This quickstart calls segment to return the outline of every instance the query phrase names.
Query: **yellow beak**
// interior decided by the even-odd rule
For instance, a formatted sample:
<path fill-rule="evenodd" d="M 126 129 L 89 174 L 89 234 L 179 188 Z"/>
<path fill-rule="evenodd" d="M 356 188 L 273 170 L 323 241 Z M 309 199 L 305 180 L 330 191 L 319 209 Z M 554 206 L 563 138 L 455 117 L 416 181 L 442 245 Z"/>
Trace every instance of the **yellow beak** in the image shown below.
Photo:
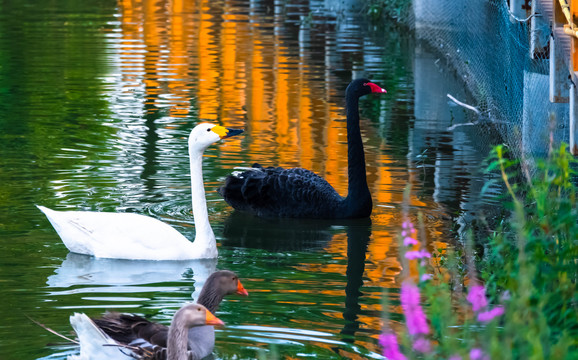
<path fill-rule="evenodd" d="M 217 134 L 222 139 L 236 135 L 237 135 L 243 132 L 245 130 L 239 129 L 231 129 L 216 125 L 211 130 Z"/>

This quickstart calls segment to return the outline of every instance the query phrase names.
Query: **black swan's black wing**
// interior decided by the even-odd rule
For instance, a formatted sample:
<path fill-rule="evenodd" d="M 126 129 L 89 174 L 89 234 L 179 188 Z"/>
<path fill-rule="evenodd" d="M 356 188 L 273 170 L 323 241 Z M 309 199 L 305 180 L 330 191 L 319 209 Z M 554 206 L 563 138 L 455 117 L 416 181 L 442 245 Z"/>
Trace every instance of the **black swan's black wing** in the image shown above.
<path fill-rule="evenodd" d="M 240 173 L 236 172 L 227 177 L 225 183 L 218 191 L 233 208 L 263 217 L 321 218 L 335 218 L 343 199 L 328 182 L 316 174 L 308 170 L 300 168 L 285 169 L 280 167 L 263 167 L 258 164 L 254 164 L 252 169 Z"/>

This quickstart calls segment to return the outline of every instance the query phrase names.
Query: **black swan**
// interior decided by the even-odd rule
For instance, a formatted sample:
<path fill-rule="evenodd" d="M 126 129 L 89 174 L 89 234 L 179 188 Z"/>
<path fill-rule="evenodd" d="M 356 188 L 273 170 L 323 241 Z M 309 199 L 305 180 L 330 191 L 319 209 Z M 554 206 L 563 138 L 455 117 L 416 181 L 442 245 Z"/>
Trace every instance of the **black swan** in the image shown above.
<path fill-rule="evenodd" d="M 252 168 L 243 172 L 235 172 L 227 177 L 223 186 L 218 190 L 228 204 L 237 210 L 248 212 L 260 217 L 271 218 L 306 218 L 329 219 L 361 218 L 370 216 L 372 209 L 372 201 L 366 179 L 365 158 L 359 123 L 359 98 L 370 93 L 386 93 L 384 89 L 366 79 L 358 79 L 351 82 L 346 90 L 348 157 L 348 195 L 344 198 L 325 180 L 311 171 L 301 168 L 286 169 L 279 167 L 265 167 L 255 163 Z"/>
<path fill-rule="evenodd" d="M 222 321 L 217 318 L 201 304 L 187 304 L 176 312 L 167 333 L 168 339 L 166 347 L 154 346 L 147 344 L 147 346 L 136 346 L 116 341 L 101 331 L 89 317 L 84 314 L 76 313 L 70 317 L 70 322 L 78 336 L 80 345 L 80 355 L 68 357 L 72 360 L 84 360 L 88 359 L 97 360 L 104 359 L 129 360 L 134 359 L 167 360 L 192 360 L 201 359 L 201 356 L 193 351 L 187 350 L 187 331 L 195 327 L 210 325 L 225 325 Z"/>
<path fill-rule="evenodd" d="M 169 327 L 163 324 L 155 323 L 136 315 L 111 312 L 106 314 L 101 319 L 93 319 L 94 323 L 110 337 L 120 343 L 142 346 L 143 343 L 154 346 L 167 347 L 167 342 L 169 335 Z M 196 303 L 206 307 L 209 311 L 214 313 L 225 296 L 236 293 L 248 297 L 248 293 L 244 288 L 235 272 L 225 270 L 214 272 L 208 277 Z M 188 349 L 201 359 L 212 353 L 215 343 L 214 326 L 198 326 L 189 328 L 188 335 Z"/>

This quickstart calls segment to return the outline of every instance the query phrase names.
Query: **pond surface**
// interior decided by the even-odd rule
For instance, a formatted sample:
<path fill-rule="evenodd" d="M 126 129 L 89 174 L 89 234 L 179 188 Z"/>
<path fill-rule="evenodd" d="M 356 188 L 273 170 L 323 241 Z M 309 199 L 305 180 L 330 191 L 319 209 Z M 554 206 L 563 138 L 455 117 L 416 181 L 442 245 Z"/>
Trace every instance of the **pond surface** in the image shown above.
<path fill-rule="evenodd" d="M 462 108 L 449 106 L 446 93 L 467 100 L 462 85 L 438 58 L 413 41 L 409 30 L 389 22 L 374 23 L 363 17 L 363 8 L 324 10 L 324 2 L 230 1 L 87 1 L 41 2 L 26 0 L 0 3 L 0 296 L 0 346 L 3 359 L 64 359 L 79 349 L 29 321 L 28 316 L 63 334 L 70 334 L 69 315 L 77 310 L 96 317 L 108 309 L 135 312 L 167 324 L 180 305 L 195 298 L 208 273 L 220 268 L 238 272 L 250 297 L 227 297 L 217 314 L 228 325 L 217 332 L 215 359 L 252 359 L 264 350 L 279 358 L 382 358 L 376 341 L 381 329 L 383 288 L 389 288 L 391 321 L 401 321 L 397 299 L 401 268 L 397 243 L 404 186 L 411 184 L 410 216 L 415 220 L 419 210 L 424 216 L 429 249 L 449 247 L 479 206 L 491 206 L 493 200 L 479 198 L 484 181 L 479 170 L 490 140 L 468 125 L 449 130 L 449 126 L 470 121 Z M 219 261 L 152 262 L 99 259 L 69 253 L 35 203 L 59 210 L 82 210 L 141 213 L 165 221 L 192 240 L 195 232 L 190 200 L 187 135 L 202 120 L 247 130 L 244 134 L 211 146 L 204 155 L 204 174 L 210 218 L 219 243 Z M 267 221 L 234 212 L 215 191 L 235 166 L 270 165 L 306 167 L 323 176 L 344 196 L 347 190 L 347 152 L 343 93 L 351 78 L 368 77 L 389 91 L 384 97 L 368 96 L 361 101 L 361 125 L 366 154 L 368 181 L 375 205 L 371 219 L 345 222 L 290 220 Z"/>

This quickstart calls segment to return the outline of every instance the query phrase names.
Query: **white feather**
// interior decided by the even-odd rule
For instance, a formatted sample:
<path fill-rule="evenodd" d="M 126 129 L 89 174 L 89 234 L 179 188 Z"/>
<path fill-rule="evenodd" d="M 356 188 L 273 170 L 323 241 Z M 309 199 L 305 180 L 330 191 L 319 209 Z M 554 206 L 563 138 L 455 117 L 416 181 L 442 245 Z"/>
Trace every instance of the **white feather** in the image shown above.
<path fill-rule="evenodd" d="M 116 346 L 109 346 L 111 345 L 118 345 L 118 343 L 101 331 L 87 315 L 82 313 L 74 313 L 70 318 L 70 322 L 76 333 L 80 344 L 80 355 L 70 355 L 67 360 L 133 360 L 136 358 L 134 353 L 127 348 Z M 110 344 L 107 346 L 104 344 Z"/>

